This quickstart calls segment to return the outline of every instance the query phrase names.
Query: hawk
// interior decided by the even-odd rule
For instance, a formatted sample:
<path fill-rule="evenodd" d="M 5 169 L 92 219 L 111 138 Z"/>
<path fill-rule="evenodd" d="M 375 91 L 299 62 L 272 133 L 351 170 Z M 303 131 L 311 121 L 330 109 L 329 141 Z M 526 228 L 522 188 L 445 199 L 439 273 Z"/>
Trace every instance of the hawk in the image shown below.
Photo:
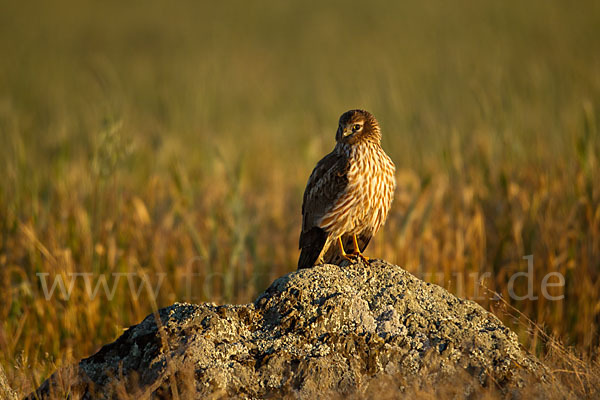
<path fill-rule="evenodd" d="M 362 253 L 375 233 L 381 228 L 385 221 L 392 202 L 395 188 L 395 165 L 381 147 L 381 133 L 378 122 L 372 114 L 364 110 L 357 109 L 348 111 L 341 115 L 336 135 L 336 144 L 332 152 L 319 161 L 310 176 L 303 196 L 302 213 L 302 228 L 299 241 L 301 252 L 298 262 L 298 269 L 311 267 L 321 263 L 338 263 L 344 259 L 351 260 L 356 257 L 369 261 Z"/>

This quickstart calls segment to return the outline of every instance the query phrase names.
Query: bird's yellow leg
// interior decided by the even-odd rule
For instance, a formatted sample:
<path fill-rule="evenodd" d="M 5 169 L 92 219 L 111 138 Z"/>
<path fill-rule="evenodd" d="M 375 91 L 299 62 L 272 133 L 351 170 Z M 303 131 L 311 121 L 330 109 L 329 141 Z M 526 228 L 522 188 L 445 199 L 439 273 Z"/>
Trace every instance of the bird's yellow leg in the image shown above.
<path fill-rule="evenodd" d="M 355 255 L 362 259 L 364 262 L 369 263 L 369 258 L 362 254 L 360 250 L 360 248 L 357 241 L 357 237 L 356 234 L 353 234 L 354 254 Z"/>
<path fill-rule="evenodd" d="M 338 237 L 338 244 L 340 248 L 342 257 L 343 258 L 349 261 L 352 261 L 352 258 L 345 252 L 341 238 L 342 237 Z"/>

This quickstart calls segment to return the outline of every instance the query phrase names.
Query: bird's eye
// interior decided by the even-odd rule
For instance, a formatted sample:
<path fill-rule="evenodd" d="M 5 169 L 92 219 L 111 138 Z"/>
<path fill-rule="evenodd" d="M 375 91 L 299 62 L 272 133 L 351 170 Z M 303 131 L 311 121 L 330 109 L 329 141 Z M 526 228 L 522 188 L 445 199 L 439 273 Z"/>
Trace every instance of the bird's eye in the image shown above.
<path fill-rule="evenodd" d="M 355 124 L 354 126 L 353 124 L 352 131 L 355 132 L 357 131 L 360 130 L 361 126 L 360 124 Z"/>

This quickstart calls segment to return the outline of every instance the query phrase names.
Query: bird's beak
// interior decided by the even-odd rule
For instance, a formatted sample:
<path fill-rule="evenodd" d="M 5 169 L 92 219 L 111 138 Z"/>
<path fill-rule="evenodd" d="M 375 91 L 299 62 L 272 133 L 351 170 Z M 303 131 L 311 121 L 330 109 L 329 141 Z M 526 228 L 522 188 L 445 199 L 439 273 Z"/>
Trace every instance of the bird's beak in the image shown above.
<path fill-rule="evenodd" d="M 351 135 L 353 132 L 351 128 L 351 127 L 346 126 L 348 127 L 344 127 L 343 132 L 343 136 L 345 137 Z"/>

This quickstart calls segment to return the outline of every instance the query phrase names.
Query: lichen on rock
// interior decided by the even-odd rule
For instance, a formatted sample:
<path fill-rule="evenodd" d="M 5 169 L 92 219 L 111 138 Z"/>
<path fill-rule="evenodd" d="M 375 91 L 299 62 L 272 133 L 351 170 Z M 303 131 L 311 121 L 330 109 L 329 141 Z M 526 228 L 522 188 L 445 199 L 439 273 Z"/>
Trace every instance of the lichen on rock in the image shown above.
<path fill-rule="evenodd" d="M 157 326 L 154 314 L 131 327 L 118 339 L 72 368 L 58 371 L 36 391 L 40 397 L 48 397 L 51 392 L 69 391 L 74 398 L 116 397 L 124 393 L 136 396 L 170 398 L 175 392 L 195 397 L 227 397 L 256 398 L 289 396 L 309 399 L 327 393 L 359 395 L 383 377 L 394 377 L 398 390 L 416 382 L 452 382 L 453 376 L 469 376 L 468 382 L 462 389 L 466 395 L 480 386 L 492 386 L 502 393 L 517 390 L 527 382 L 543 383 L 547 374 L 544 366 L 520 347 L 516 336 L 495 317 L 474 302 L 457 298 L 441 287 L 421 281 L 398 266 L 376 260 L 368 264 L 358 263 L 344 266 L 324 265 L 291 273 L 278 279 L 250 305 L 176 304 L 158 311 L 161 323 Z"/>

